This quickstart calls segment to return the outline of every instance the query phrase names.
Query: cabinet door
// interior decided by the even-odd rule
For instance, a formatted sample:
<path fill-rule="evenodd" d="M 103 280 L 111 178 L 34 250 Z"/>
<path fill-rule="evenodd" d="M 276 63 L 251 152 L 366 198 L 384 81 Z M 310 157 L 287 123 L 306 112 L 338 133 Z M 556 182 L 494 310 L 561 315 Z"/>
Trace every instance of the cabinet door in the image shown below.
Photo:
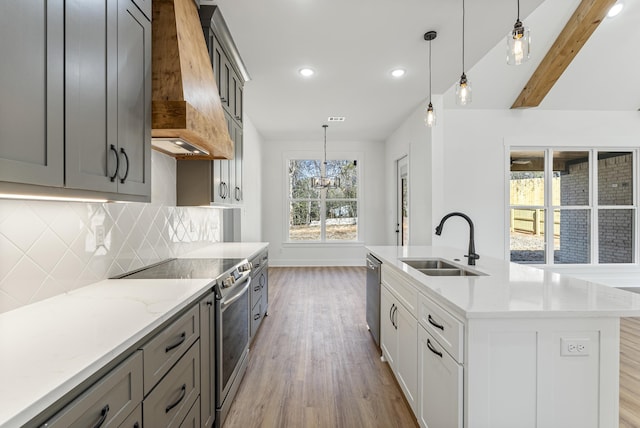
<path fill-rule="evenodd" d="M 65 5 L 65 176 L 67 187 L 80 189 L 113 192 L 117 191 L 116 170 L 118 160 L 117 147 L 117 30 L 117 0 L 66 0 Z"/>
<path fill-rule="evenodd" d="M 227 57 L 222 48 L 217 38 L 213 37 L 213 53 L 212 51 L 214 73 L 220 97 L 220 99 L 225 111 L 229 112 L 230 104 L 230 85 L 231 67 Z"/>
<path fill-rule="evenodd" d="M 64 113 L 63 109 L 64 87 L 64 9 L 62 0 L 44 1 L 0 1 L 0 23 L 4 36 L 0 38 L 0 51 L 2 55 L 2 71 L 0 75 L 0 159 L 0 181 L 61 187 L 64 183 Z"/>
<path fill-rule="evenodd" d="M 463 424 L 463 369 L 424 328 L 420 326 L 419 333 L 419 378 L 420 400 L 418 412 L 419 421 L 422 428 L 437 428 L 441 427 L 462 428 Z"/>
<path fill-rule="evenodd" d="M 150 195 L 151 117 L 151 23 L 143 13 L 136 6 L 132 0 L 118 0 L 118 33 L 117 55 L 118 77 L 117 85 L 118 139 L 118 151 L 121 166 L 118 178 L 118 192 L 136 195 Z"/>
<path fill-rule="evenodd" d="M 266 262 L 258 278 L 258 283 L 261 288 L 262 295 L 261 297 L 262 301 L 262 305 L 263 315 L 266 315 L 268 311 L 268 265 Z"/>
<path fill-rule="evenodd" d="M 397 350 L 397 333 L 394 318 L 396 314 L 397 306 L 394 298 L 387 288 L 383 286 L 381 289 L 381 304 L 380 308 L 381 312 L 380 316 L 381 328 L 381 342 L 380 344 L 383 354 L 389 363 L 395 371 Z"/>
<path fill-rule="evenodd" d="M 235 83 L 234 109 L 234 117 L 241 125 L 243 118 L 243 82 L 239 76 L 235 75 L 236 82 Z"/>
<path fill-rule="evenodd" d="M 233 127 L 234 131 L 233 139 L 234 141 L 234 149 L 235 153 L 233 163 L 234 161 L 234 169 L 235 179 L 233 197 L 235 202 L 240 204 L 243 200 L 243 132 L 241 127 L 234 123 Z"/>
<path fill-rule="evenodd" d="M 203 428 L 209 428 L 213 427 L 215 415 L 215 340 L 213 340 L 215 317 L 214 295 L 211 291 L 200 303 L 200 374 L 201 378 L 200 405 L 200 426 Z"/>
<path fill-rule="evenodd" d="M 418 387 L 417 376 L 418 372 L 417 361 L 417 345 L 418 337 L 417 330 L 418 326 L 417 319 L 400 303 L 397 307 L 395 321 L 398 333 L 397 340 L 398 348 L 396 370 L 396 375 L 407 400 L 415 413 Z"/>

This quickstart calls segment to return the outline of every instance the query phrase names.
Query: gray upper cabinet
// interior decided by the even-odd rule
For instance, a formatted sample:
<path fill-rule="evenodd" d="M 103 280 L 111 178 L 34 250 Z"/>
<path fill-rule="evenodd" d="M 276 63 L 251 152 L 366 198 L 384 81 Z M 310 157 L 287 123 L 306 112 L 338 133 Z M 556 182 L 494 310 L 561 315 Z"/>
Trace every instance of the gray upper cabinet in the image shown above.
<path fill-rule="evenodd" d="M 64 184 L 63 154 L 64 150 L 63 70 L 64 46 L 64 20 L 62 0 L 51 0 L 46 2 L 36 1 L 0 1 L 0 24 L 4 34 L 12 36 L 0 38 L 0 51 L 2 55 L 2 71 L 0 75 L 0 181 L 60 187 Z"/>
<path fill-rule="evenodd" d="M 151 23 L 131 0 L 94 0 L 89 4 L 84 0 L 66 0 L 65 112 L 66 116 L 66 186 L 70 188 L 145 196 L 150 194 L 150 161 L 151 115 L 150 108 L 151 86 Z"/>
<path fill-rule="evenodd" d="M 28 1 L 4 2 L 0 5 L 0 23 L 6 33 L 13 36 L 0 39 L 4 65 L 0 78 L 0 190 L 10 193 L 45 194 L 57 196 L 96 196 L 117 200 L 150 200 L 151 78 L 151 22 L 144 12 L 150 12 L 150 0 L 52 0 L 45 2 Z"/>

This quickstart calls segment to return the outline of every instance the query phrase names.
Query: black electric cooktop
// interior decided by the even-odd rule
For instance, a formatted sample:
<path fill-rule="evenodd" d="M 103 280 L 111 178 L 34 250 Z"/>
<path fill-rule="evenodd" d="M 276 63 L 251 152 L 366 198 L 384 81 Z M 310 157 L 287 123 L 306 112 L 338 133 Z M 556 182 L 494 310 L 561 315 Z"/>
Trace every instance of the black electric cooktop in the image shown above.
<path fill-rule="evenodd" d="M 199 259 L 181 258 L 179 259 L 171 259 L 141 270 L 119 276 L 119 279 L 202 279 L 208 278 L 215 279 L 244 261 L 244 259 L 227 258 L 215 259 Z"/>

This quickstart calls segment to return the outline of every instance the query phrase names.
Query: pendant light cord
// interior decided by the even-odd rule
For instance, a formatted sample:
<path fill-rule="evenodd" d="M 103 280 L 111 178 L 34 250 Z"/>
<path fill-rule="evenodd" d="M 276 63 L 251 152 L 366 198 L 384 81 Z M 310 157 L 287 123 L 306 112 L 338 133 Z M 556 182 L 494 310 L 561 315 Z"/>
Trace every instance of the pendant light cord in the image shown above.
<path fill-rule="evenodd" d="M 429 63 L 429 103 L 431 103 L 432 99 L 432 76 L 431 57 L 431 39 L 429 42 L 429 57 L 428 55 Z"/>
<path fill-rule="evenodd" d="M 520 11 L 520 2 L 521 1 L 517 0 L 517 21 L 519 21 Z"/>
<path fill-rule="evenodd" d="M 465 69 L 465 2 L 466 1 L 462 0 L 462 71 L 464 75 Z"/>

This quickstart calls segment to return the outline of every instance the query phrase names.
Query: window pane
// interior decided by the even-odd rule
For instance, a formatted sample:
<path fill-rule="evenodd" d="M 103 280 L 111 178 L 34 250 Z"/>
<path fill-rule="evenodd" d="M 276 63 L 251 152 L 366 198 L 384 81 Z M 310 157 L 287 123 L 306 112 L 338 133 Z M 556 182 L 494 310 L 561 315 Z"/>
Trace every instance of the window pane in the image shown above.
<path fill-rule="evenodd" d="M 633 205 L 633 157 L 631 152 L 598 152 L 598 205 Z"/>
<path fill-rule="evenodd" d="M 303 201 L 301 202 L 291 202 L 290 207 L 290 215 L 289 238 L 292 241 L 320 240 L 321 236 L 320 213 L 320 206 L 318 201 Z"/>
<path fill-rule="evenodd" d="M 553 185 L 552 204 L 555 206 L 578 206 L 589 205 L 589 152 L 585 151 L 563 151 L 561 152 L 553 152 Z"/>
<path fill-rule="evenodd" d="M 511 151 L 510 184 L 510 205 L 525 206 L 540 206 L 544 205 L 544 152 Z"/>
<path fill-rule="evenodd" d="M 344 199 L 356 199 L 358 190 L 357 169 L 356 162 L 347 160 L 329 160 L 327 163 L 327 176 L 334 177 L 332 176 L 339 177 L 340 181 L 340 187 L 336 189 L 328 189 L 327 194 L 327 199 Z"/>
<path fill-rule="evenodd" d="M 326 201 L 326 236 L 327 240 L 357 240 L 357 202 L 353 201 Z"/>
<path fill-rule="evenodd" d="M 634 259 L 634 246 L 633 242 L 634 230 L 633 224 L 635 215 L 634 210 L 630 209 L 603 209 L 598 212 L 599 263 L 632 263 Z"/>
<path fill-rule="evenodd" d="M 289 162 L 290 192 L 290 198 L 307 199 L 314 199 L 319 197 L 319 192 L 311 186 L 311 177 L 320 175 L 320 161 L 316 160 L 292 160 Z"/>
<path fill-rule="evenodd" d="M 511 209 L 510 246 L 511 261 L 515 262 L 524 263 L 541 264 L 545 263 L 544 215 L 546 210 L 540 209 Z"/>
<path fill-rule="evenodd" d="M 554 210 L 554 262 L 560 264 L 567 264 L 590 263 L 591 240 L 590 233 L 591 229 L 590 222 L 590 209 L 580 210 Z"/>

